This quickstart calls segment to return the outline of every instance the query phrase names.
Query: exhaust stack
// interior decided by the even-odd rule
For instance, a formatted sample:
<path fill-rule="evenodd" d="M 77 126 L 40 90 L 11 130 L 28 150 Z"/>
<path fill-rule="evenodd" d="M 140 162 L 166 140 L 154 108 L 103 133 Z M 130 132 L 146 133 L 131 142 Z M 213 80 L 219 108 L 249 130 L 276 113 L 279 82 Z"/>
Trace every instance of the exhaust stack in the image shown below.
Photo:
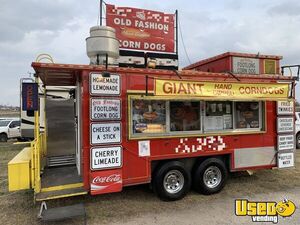
<path fill-rule="evenodd" d="M 116 39 L 115 29 L 111 27 L 105 26 L 95 26 L 90 28 L 90 37 L 86 38 L 86 44 L 87 54 L 90 59 L 90 65 L 106 65 L 106 61 L 107 59 L 107 65 L 118 66 L 119 48 L 119 43 L 118 39 Z"/>

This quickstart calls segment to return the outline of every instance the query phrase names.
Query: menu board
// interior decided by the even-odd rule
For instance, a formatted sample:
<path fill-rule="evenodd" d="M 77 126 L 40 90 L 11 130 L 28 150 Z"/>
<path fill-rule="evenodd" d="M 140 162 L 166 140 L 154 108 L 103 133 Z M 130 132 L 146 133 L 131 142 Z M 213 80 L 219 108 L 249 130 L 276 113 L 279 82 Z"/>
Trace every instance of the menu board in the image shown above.
<path fill-rule="evenodd" d="M 90 94 L 93 95 L 100 95 L 104 96 L 109 95 L 120 95 L 120 89 L 121 85 L 120 80 L 120 76 L 117 74 L 110 74 L 110 76 L 108 77 L 102 77 L 104 76 L 100 73 L 91 73 L 90 76 Z"/>
<path fill-rule="evenodd" d="M 277 120 L 277 133 L 286 133 L 293 132 L 294 130 L 294 118 L 292 117 L 278 117 Z"/>
<path fill-rule="evenodd" d="M 94 170 L 117 168 L 122 166 L 122 146 L 111 146 L 113 145 L 121 143 L 122 135 L 122 128 L 120 120 L 121 120 L 121 98 L 119 98 L 121 91 L 121 76 L 117 74 L 112 74 L 108 77 L 104 77 L 101 73 L 90 73 L 89 81 L 90 89 L 90 144 L 94 146 L 91 149 L 90 159 L 91 163 L 91 169 Z M 96 147 L 97 145 L 101 145 L 100 147 Z M 98 122 L 91 122 L 96 121 Z"/>
<path fill-rule="evenodd" d="M 121 118 L 121 100 L 119 99 L 98 98 L 97 98 L 92 98 L 91 101 L 90 112 L 91 120 L 120 120 Z"/>
<path fill-rule="evenodd" d="M 288 152 L 290 153 L 278 153 L 278 168 L 285 168 L 294 167 L 294 153 L 292 152 Z"/>
<path fill-rule="evenodd" d="M 294 111 L 294 101 L 277 101 L 277 115 L 293 115 Z"/>
<path fill-rule="evenodd" d="M 91 126 L 91 144 L 103 144 L 116 143 L 120 143 L 121 141 L 121 123 L 119 122 L 116 122 L 112 123 L 93 123 Z"/>
<path fill-rule="evenodd" d="M 225 114 L 227 115 L 223 115 L 224 129 L 231 129 L 233 124 L 232 121 L 232 115 L 230 114 Z"/>
<path fill-rule="evenodd" d="M 208 131 L 219 130 L 223 130 L 224 124 L 223 120 L 223 116 L 207 116 L 205 119 L 205 130 Z"/>
<path fill-rule="evenodd" d="M 122 147 L 120 146 L 115 146 L 111 147 L 104 147 L 92 148 L 91 153 L 91 169 L 103 169 L 120 167 L 122 164 Z"/>
<path fill-rule="evenodd" d="M 278 151 L 287 150 L 293 150 L 295 146 L 295 142 L 293 133 L 288 135 L 278 135 L 277 138 L 277 147 Z"/>
<path fill-rule="evenodd" d="M 260 73 L 259 68 L 259 59 L 253 58 L 235 57 L 233 57 L 233 73 L 242 74 L 258 74 Z"/>
<path fill-rule="evenodd" d="M 295 143 L 294 124 L 295 126 L 294 119 L 294 101 L 278 101 L 277 104 L 277 116 L 278 114 L 277 121 L 277 149 L 278 153 L 277 158 L 277 164 L 278 168 L 286 168 L 293 167 L 294 165 L 294 155 Z"/>

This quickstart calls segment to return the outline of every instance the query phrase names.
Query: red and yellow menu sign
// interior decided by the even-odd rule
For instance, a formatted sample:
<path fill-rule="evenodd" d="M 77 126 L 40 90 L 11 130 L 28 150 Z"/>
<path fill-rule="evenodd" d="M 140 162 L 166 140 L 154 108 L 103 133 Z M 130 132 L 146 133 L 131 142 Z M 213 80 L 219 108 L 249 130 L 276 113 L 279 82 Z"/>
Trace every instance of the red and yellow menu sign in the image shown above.
<path fill-rule="evenodd" d="M 161 12 L 143 9 L 134 8 L 130 7 L 120 7 L 113 5 L 106 4 L 106 24 L 111 27 L 115 28 L 117 38 L 120 42 L 120 48 L 136 50 L 150 51 L 159 52 L 174 52 L 174 44 L 175 30 L 174 32 L 175 14 L 168 14 Z"/>
<path fill-rule="evenodd" d="M 175 96 L 182 97 L 186 96 L 195 97 L 212 97 L 224 99 L 284 99 L 288 98 L 289 88 L 289 84 L 285 83 L 275 83 L 271 84 L 267 83 L 239 83 L 217 82 L 210 82 L 175 80 L 169 80 L 155 79 L 155 95 L 160 96 Z"/>

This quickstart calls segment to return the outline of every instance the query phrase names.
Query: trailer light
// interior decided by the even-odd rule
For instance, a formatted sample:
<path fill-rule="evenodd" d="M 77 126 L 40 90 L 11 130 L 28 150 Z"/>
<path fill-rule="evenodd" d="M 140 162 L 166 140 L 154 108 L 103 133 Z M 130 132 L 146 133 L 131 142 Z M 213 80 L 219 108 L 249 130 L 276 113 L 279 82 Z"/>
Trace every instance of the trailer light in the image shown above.
<path fill-rule="evenodd" d="M 156 65 L 156 60 L 152 58 L 151 57 L 147 64 L 147 67 L 150 68 L 155 69 Z"/>
<path fill-rule="evenodd" d="M 102 73 L 102 77 L 106 77 L 104 78 L 110 77 L 110 72 L 106 71 L 103 71 Z"/>

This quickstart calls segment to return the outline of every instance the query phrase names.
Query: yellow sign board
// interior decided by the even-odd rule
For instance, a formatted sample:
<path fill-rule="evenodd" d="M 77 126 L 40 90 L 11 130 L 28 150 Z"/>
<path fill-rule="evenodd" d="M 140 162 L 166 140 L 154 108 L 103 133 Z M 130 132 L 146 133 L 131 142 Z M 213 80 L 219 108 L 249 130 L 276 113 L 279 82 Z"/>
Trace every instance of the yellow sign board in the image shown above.
<path fill-rule="evenodd" d="M 264 62 L 264 73 L 267 74 L 276 74 L 276 61 L 274 60 L 269 60 L 265 59 Z"/>
<path fill-rule="evenodd" d="M 289 88 L 289 84 L 285 83 L 272 83 L 274 84 L 266 83 L 239 83 L 217 82 L 188 81 L 186 80 L 169 80 L 155 79 L 155 95 L 160 96 L 175 96 L 182 97 L 186 96 L 193 97 L 211 97 L 225 99 L 284 99 L 288 98 Z"/>

